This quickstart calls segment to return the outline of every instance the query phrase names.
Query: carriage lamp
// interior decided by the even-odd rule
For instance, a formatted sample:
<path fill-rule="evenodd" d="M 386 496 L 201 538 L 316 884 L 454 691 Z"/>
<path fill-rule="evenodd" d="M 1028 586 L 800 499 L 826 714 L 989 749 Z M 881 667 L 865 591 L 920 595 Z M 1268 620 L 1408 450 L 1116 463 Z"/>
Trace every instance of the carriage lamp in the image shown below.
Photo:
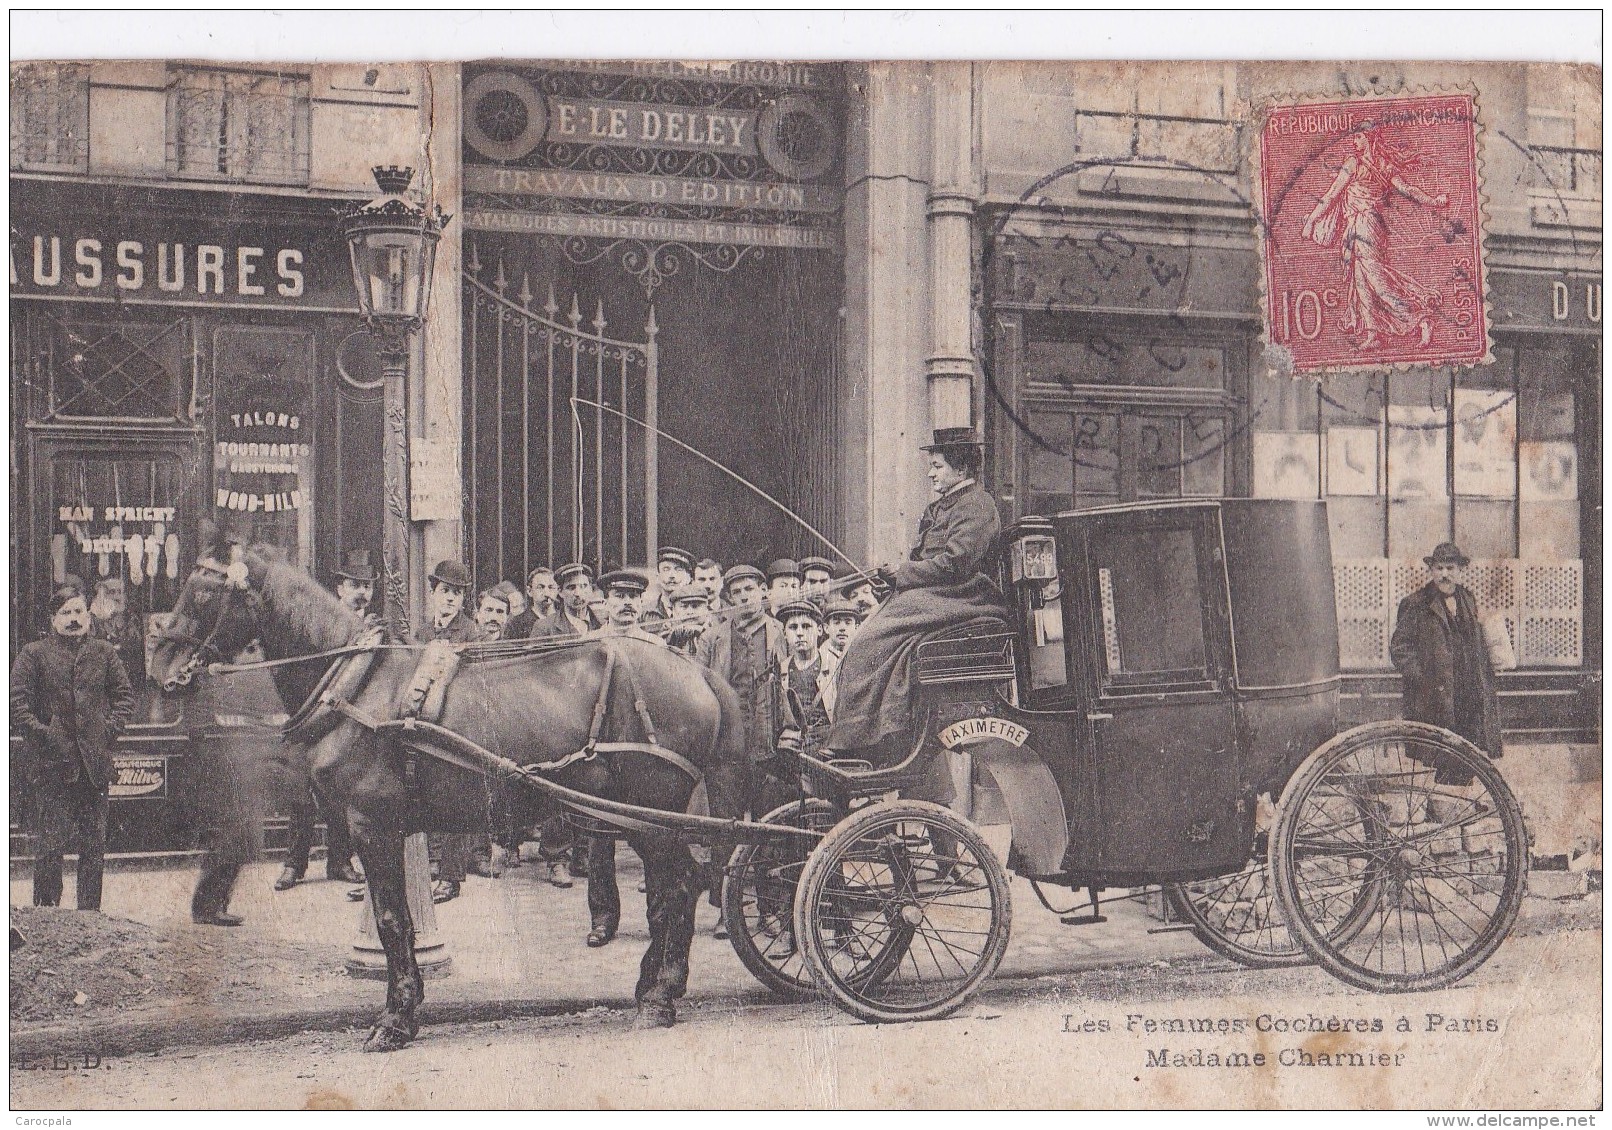
<path fill-rule="evenodd" d="M 1048 522 L 1043 533 L 1039 528 L 1032 532 L 1022 532 L 1011 544 L 1010 555 L 1011 577 L 1014 584 L 1023 581 L 1043 582 L 1057 579 L 1056 542 Z M 1031 523 L 1027 519 L 1020 522 L 1020 530 Z"/>

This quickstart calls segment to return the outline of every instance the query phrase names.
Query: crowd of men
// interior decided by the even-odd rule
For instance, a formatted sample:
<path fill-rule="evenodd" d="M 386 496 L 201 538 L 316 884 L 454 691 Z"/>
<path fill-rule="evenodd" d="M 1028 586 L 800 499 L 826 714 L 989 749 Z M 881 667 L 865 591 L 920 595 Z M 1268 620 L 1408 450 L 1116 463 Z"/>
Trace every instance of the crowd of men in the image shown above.
<path fill-rule="evenodd" d="M 834 714 L 838 665 L 863 619 L 879 605 L 879 588 L 869 576 L 839 572 L 828 558 L 777 559 L 764 568 L 699 559 L 677 546 L 659 547 L 654 570 L 615 567 L 601 573 L 583 561 L 532 568 L 521 586 L 505 579 L 479 588 L 463 564 L 450 560 L 438 562 L 428 576 L 429 601 L 415 638 L 463 643 L 631 634 L 674 649 L 718 672 L 738 693 L 746 725 L 746 748 L 759 771 L 750 806 L 758 816 L 796 796 L 799 753 L 820 750 Z M 537 840 L 536 857 L 549 883 L 566 889 L 587 878 L 591 921 L 588 944 L 602 946 L 614 938 L 620 918 L 612 839 L 578 835 L 562 816 L 534 829 L 507 829 L 497 836 L 444 835 L 433 837 L 434 901 L 452 901 L 470 875 L 496 876 L 504 867 L 521 866 L 521 844 Z M 336 594 L 353 610 L 369 616 L 376 576 L 365 552 L 351 554 L 337 571 Z M 311 802 L 292 814 L 292 849 L 275 887 L 286 890 L 304 878 L 315 808 Z M 358 880 L 344 822 L 325 813 L 331 832 L 327 877 L 344 881 Z"/>

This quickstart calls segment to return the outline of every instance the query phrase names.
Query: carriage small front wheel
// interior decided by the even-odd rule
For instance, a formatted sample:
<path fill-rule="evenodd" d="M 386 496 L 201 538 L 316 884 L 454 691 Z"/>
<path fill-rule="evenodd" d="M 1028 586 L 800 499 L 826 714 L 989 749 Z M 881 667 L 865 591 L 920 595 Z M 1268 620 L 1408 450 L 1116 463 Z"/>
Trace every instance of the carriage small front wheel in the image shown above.
<path fill-rule="evenodd" d="M 1514 924 L 1522 901 L 1527 848 L 1521 808 L 1494 764 L 1471 743 L 1447 731 L 1415 722 L 1371 723 L 1343 733 L 1309 756 L 1284 791 L 1273 830 L 1270 857 L 1279 900 L 1289 929 L 1320 966 L 1349 985 L 1381 992 L 1423 991 L 1449 986 L 1474 971 L 1495 952 Z"/>
<path fill-rule="evenodd" d="M 794 911 L 795 932 L 808 967 L 819 988 L 850 1014 L 873 1023 L 935 1019 L 954 1013 L 996 970 L 1005 952 L 1011 928 L 1011 905 L 1007 874 L 976 828 L 947 809 L 932 803 L 902 800 L 873 804 L 855 811 L 832 830 L 811 854 L 801 875 Z"/>
<path fill-rule="evenodd" d="M 723 917 L 733 947 L 742 964 L 775 995 L 784 1000 L 802 1001 L 819 995 L 794 934 L 793 913 L 799 879 L 814 844 L 797 839 L 743 843 L 734 852 L 725 870 L 722 894 Z M 841 817 L 842 811 L 823 799 L 808 798 L 783 805 L 762 817 L 760 823 L 794 826 L 827 833 Z"/>

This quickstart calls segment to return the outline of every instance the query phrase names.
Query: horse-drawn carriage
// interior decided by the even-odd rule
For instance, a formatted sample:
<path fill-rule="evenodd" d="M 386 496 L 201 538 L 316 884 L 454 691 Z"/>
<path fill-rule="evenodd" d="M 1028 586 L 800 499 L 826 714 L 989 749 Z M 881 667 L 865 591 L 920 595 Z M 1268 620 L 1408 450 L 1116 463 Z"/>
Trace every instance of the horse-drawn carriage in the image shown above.
<path fill-rule="evenodd" d="M 820 993 L 869 1022 L 937 1018 L 960 1008 L 1001 963 L 1012 922 L 1007 869 L 1037 884 L 1087 892 L 1088 902 L 1065 922 L 1098 921 L 1103 890 L 1162 886 L 1177 913 L 1211 949 L 1256 967 L 1313 962 L 1352 985 L 1388 992 L 1447 986 L 1480 966 L 1507 936 L 1522 898 L 1527 845 L 1520 808 L 1489 758 L 1455 734 L 1411 722 L 1379 722 L 1339 733 L 1337 625 L 1324 503 L 1223 499 L 1119 506 L 1019 521 L 1003 533 L 1001 578 L 1008 614 L 967 623 L 918 645 L 914 731 L 892 765 L 803 757 L 800 799 L 754 820 L 693 814 L 685 802 L 702 773 L 715 799 L 721 779 L 708 755 L 732 724 L 688 705 L 733 698 L 684 672 L 685 661 L 643 641 L 599 639 L 541 658 L 518 648 L 485 658 L 481 675 L 460 675 L 439 722 L 389 715 L 414 663 L 391 670 L 343 633 L 274 639 L 272 650 L 342 656 L 321 685 L 281 688 L 329 717 L 314 753 L 315 776 L 353 812 L 393 978 L 371 1046 L 394 1047 L 412 1037 L 421 992 L 401 892 L 401 832 L 422 827 L 469 830 L 458 815 L 488 812 L 487 783 L 505 780 L 625 834 L 646 858 L 652 940 L 637 996 L 667 1024 L 685 983 L 695 884 L 684 843 L 714 844 L 726 859 L 723 909 L 738 957 L 768 988 L 788 998 Z M 977 826 L 944 806 L 900 797 L 947 755 L 1004 815 L 1011 834 L 1004 864 Z M 188 611 L 161 661 L 172 684 L 195 672 L 228 615 Z M 258 621 L 234 633 L 263 632 L 288 580 L 248 581 Z M 540 672 L 505 691 L 506 664 Z M 645 731 L 629 741 L 600 741 L 606 726 Z M 632 693 L 612 694 L 624 670 Z"/>
<path fill-rule="evenodd" d="M 1387 992 L 1447 986 L 1480 966 L 1506 937 L 1520 905 L 1527 848 L 1519 806 L 1490 760 L 1463 739 L 1437 728 L 1395 720 L 1338 732 L 1337 626 L 1324 504 L 1227 499 L 1118 506 L 1019 521 L 1005 532 L 1001 582 L 1012 607 L 1007 620 L 974 622 L 921 645 L 917 661 L 922 723 L 904 762 L 886 767 L 806 759 L 811 796 L 765 817 L 812 830 L 821 838 L 741 845 L 729 864 L 724 906 L 739 957 L 766 985 L 789 997 L 821 990 L 847 1011 L 869 1021 L 935 1018 L 957 1009 L 998 966 L 1007 945 L 1011 915 L 1005 869 L 976 826 L 937 806 L 891 798 L 946 749 L 967 753 L 973 779 L 1001 798 L 1012 829 L 1007 867 L 1037 884 L 1087 891 L 1086 912 L 1065 922 L 1098 921 L 1102 890 L 1161 885 L 1178 916 L 1214 951 L 1257 968 L 1314 962 L 1351 985 Z"/>

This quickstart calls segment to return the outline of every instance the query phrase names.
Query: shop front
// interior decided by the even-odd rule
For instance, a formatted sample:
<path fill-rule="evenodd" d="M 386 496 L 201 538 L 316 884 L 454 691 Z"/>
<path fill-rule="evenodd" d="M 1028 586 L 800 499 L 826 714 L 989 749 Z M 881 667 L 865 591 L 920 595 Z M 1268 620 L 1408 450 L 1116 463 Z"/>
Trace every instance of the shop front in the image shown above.
<path fill-rule="evenodd" d="M 688 444 L 799 511 L 832 537 L 842 524 L 835 485 L 841 343 L 844 96 L 837 67 L 799 64 L 499 63 L 464 67 L 464 433 L 467 553 L 478 584 L 522 579 L 531 567 L 576 559 L 606 563 L 645 562 L 657 544 L 675 544 L 726 563 L 824 551 L 794 522 L 680 444 Z"/>
<path fill-rule="evenodd" d="M 999 491 L 1015 516 L 1158 498 L 1201 496 L 1322 497 L 1329 502 L 1347 721 L 1398 716 L 1400 689 L 1388 652 L 1398 602 L 1428 579 L 1422 559 L 1439 541 L 1455 540 L 1473 560 L 1465 576 L 1484 613 L 1505 617 L 1518 665 L 1499 676 L 1507 740 L 1566 743 L 1596 740 L 1600 681 L 1600 277 L 1573 273 L 1495 269 L 1490 282 L 1495 362 L 1485 366 L 1330 375 L 1319 381 L 1274 375 L 1260 353 L 1254 240 L 1161 237 L 1157 232 L 1036 219 L 1015 208 L 988 220 L 991 347 L 983 397 Z"/>
<path fill-rule="evenodd" d="M 73 574 L 87 583 L 96 632 L 114 641 L 141 695 L 135 723 L 118 745 L 110 834 L 113 851 L 191 847 L 188 802 L 202 787 L 187 752 L 186 719 L 144 680 L 147 632 L 153 618 L 170 610 L 196 556 L 205 519 L 249 540 L 271 544 L 324 577 L 344 550 L 379 544 L 379 374 L 372 349 L 358 322 L 336 201 L 12 178 L 12 652 L 47 629 L 42 603 L 52 586 Z M 246 688 L 255 711 L 274 713 L 278 700 Z"/>

